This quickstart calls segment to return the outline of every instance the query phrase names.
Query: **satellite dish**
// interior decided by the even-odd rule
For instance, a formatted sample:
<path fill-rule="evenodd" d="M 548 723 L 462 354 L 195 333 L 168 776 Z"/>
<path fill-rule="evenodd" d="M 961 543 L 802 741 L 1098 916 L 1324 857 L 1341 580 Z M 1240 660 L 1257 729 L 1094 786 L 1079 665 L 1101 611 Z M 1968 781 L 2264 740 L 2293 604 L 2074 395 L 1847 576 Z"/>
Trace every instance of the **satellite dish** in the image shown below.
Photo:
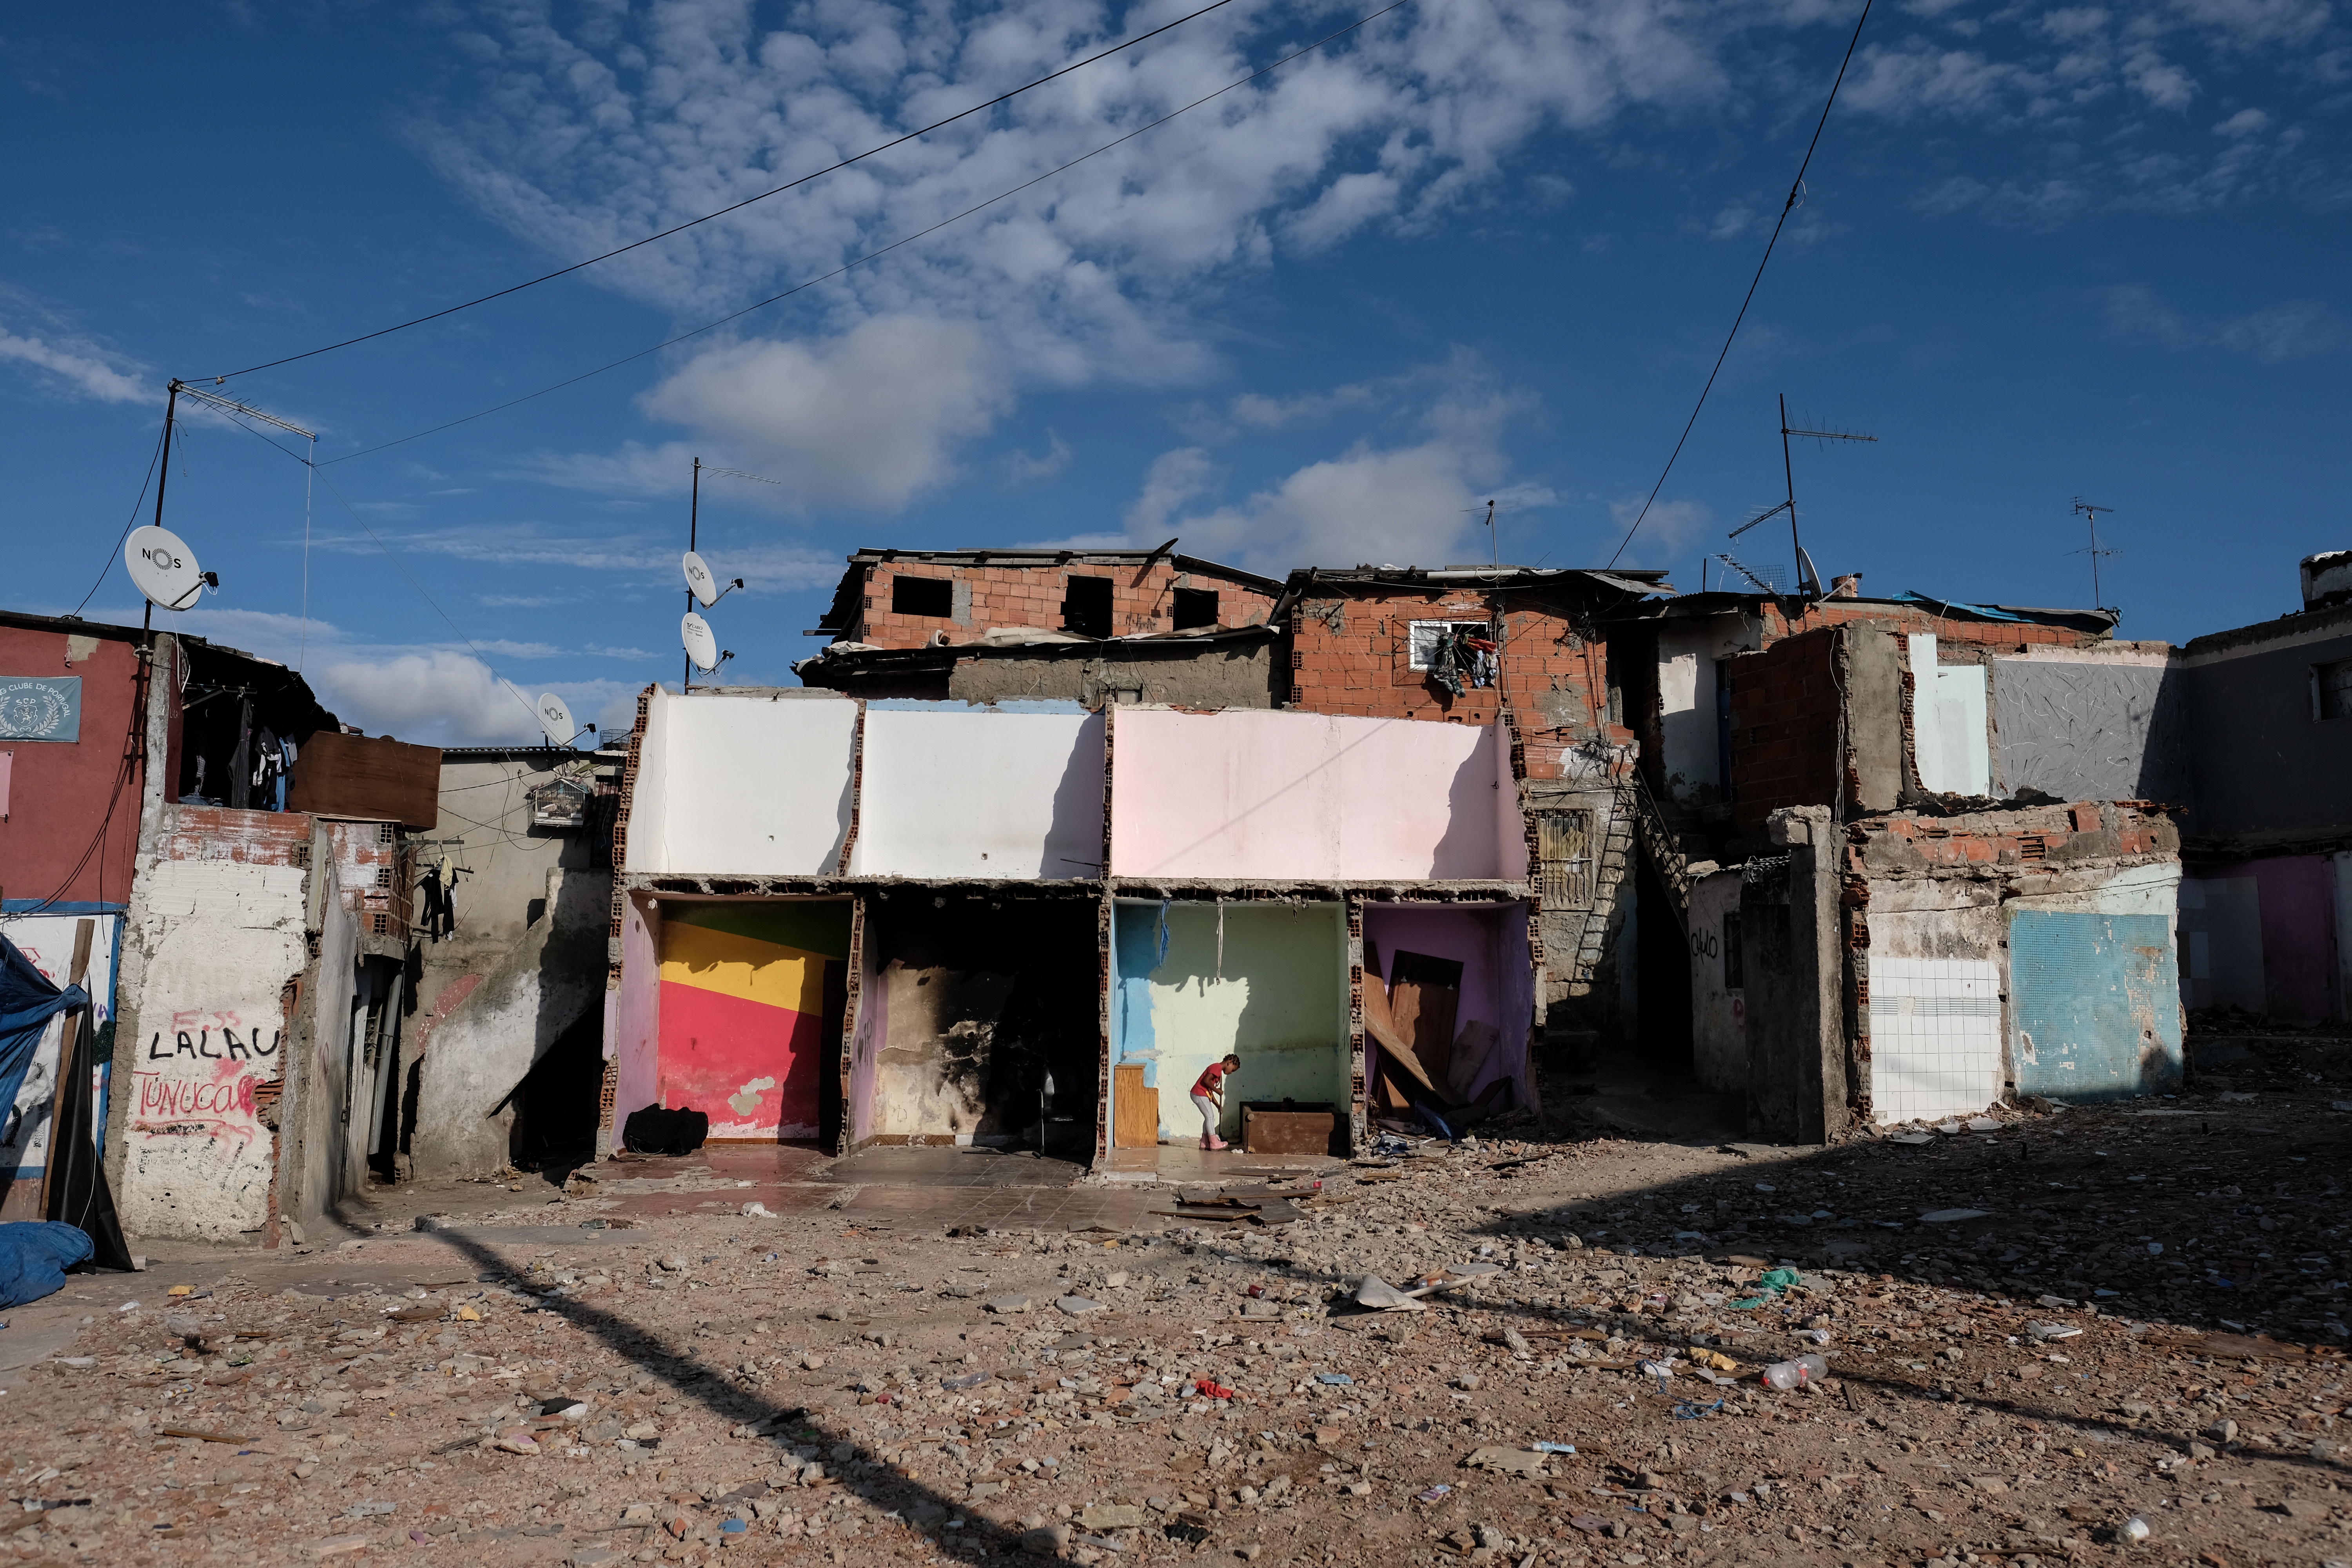
<path fill-rule="evenodd" d="M 708 607 L 715 604 L 720 594 L 716 579 L 702 558 L 695 552 L 688 551 L 683 557 L 683 569 L 687 584 L 701 605 Z"/>
<path fill-rule="evenodd" d="M 192 551 L 181 539 L 161 526 L 148 525 L 133 530 L 125 540 L 124 553 L 126 566 L 135 586 L 153 604 L 171 610 L 182 610 L 194 604 L 210 579 L 201 572 Z"/>
<path fill-rule="evenodd" d="M 580 732 L 567 704 L 559 695 L 551 692 L 543 694 L 538 700 L 536 710 L 543 733 L 551 746 L 567 747 Z"/>
<path fill-rule="evenodd" d="M 718 668 L 721 659 L 716 638 L 709 624 L 699 615 L 689 612 L 681 618 L 681 641 L 688 655 L 698 669 L 708 672 Z"/>

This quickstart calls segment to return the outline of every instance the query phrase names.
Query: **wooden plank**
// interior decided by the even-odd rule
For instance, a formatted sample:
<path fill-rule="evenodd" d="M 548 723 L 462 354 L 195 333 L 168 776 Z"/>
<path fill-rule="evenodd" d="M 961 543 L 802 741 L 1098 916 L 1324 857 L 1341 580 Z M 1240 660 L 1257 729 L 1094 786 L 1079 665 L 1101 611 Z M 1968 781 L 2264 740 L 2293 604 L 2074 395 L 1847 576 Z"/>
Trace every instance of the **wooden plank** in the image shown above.
<path fill-rule="evenodd" d="M 86 1008 L 69 1010 L 63 1023 L 58 1070 L 50 1116 L 51 1137 L 38 1185 L 37 1214 L 43 1219 L 50 1218 L 49 1205 L 53 1173 L 62 1154 L 57 1136 L 62 1107 L 61 1097 L 76 1090 L 86 1096 L 92 1092 L 89 1078 L 83 1075 L 76 1084 L 78 1032 Z M 87 918 L 78 921 L 68 981 L 68 987 L 84 986 L 88 977 L 88 963 L 94 938 L 96 921 Z"/>
<path fill-rule="evenodd" d="M 1364 1015 L 1366 1030 L 1381 1047 L 1384 1062 L 1391 1062 L 1439 1100 L 1451 1104 L 1451 1094 L 1440 1089 L 1425 1069 L 1410 1042 L 1397 1030 L 1390 1012 L 1388 995 L 1374 977 L 1368 973 L 1364 990 Z"/>
<path fill-rule="evenodd" d="M 291 812 L 400 824 L 412 829 L 429 830 L 437 826 L 441 752 L 436 748 L 321 731 L 301 744 L 290 776 L 288 805 Z"/>
<path fill-rule="evenodd" d="M 1152 1148 L 1159 1143 L 1159 1089 L 1145 1084 L 1145 1069 L 1140 1064 L 1114 1066 L 1114 1147 L 1121 1149 Z"/>

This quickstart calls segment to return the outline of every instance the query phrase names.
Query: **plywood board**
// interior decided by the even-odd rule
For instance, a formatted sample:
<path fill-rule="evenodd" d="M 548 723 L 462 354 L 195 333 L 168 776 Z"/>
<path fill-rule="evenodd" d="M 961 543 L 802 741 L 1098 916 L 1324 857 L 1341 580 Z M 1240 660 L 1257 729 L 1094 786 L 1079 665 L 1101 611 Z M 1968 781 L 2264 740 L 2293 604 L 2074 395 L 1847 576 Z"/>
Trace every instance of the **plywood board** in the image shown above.
<path fill-rule="evenodd" d="M 418 831 L 436 828 L 441 752 L 436 748 L 321 731 L 301 744 L 289 779 L 288 805 L 291 811 L 328 816 L 394 823 Z"/>
<path fill-rule="evenodd" d="M 1159 1118 L 1159 1089 L 1145 1084 L 1145 1068 L 1140 1065 L 1114 1065 L 1114 1147 L 1123 1149 L 1151 1148 L 1158 1144 Z"/>

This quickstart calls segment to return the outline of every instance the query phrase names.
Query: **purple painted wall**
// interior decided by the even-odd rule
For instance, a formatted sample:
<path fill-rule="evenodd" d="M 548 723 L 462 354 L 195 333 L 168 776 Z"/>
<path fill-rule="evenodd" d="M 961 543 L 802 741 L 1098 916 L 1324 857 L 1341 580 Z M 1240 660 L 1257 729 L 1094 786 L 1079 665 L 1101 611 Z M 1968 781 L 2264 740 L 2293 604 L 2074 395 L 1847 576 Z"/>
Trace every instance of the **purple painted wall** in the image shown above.
<path fill-rule="evenodd" d="M 1475 1020 L 1496 1029 L 1498 1046 L 1472 1086 L 1472 1098 L 1498 1078 L 1514 1079 L 1514 1107 L 1530 1103 L 1527 1072 L 1527 1039 L 1531 1021 L 1532 995 L 1524 906 L 1402 906 L 1366 903 L 1362 924 L 1367 949 L 1367 984 L 1374 983 L 1370 949 L 1378 948 L 1380 979 L 1384 980 L 1400 949 L 1458 962 L 1464 965 L 1463 993 L 1454 1025 L 1457 1038 L 1464 1026 Z M 1368 1043 L 1368 1078 L 1377 1072 L 1377 1047 Z"/>
<path fill-rule="evenodd" d="M 2326 855 L 2276 857 L 2227 863 L 2201 863 L 2186 868 L 2181 927 L 2189 952 L 2183 972 L 2193 980 L 2189 1004 L 2253 1007 L 2279 1020 L 2315 1022 L 2347 1018 L 2335 866 Z M 2243 890 L 2251 884 L 2256 910 L 2249 912 Z"/>

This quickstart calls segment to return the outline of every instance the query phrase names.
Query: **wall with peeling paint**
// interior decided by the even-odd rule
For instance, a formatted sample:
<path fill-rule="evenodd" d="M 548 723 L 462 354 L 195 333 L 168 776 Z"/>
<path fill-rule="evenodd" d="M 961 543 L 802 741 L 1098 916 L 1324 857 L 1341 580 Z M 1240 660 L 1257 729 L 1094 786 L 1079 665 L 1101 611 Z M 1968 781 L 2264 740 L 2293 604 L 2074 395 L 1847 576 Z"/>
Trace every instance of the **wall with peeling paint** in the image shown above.
<path fill-rule="evenodd" d="M 1688 918 L 1692 981 L 1693 1068 L 1701 1085 L 1713 1092 L 1745 1095 L 1748 1077 L 1745 994 L 1739 922 L 1741 878 L 1736 869 L 1717 871 L 1699 879 L 1691 889 Z"/>
<path fill-rule="evenodd" d="M 1521 1109 L 1532 1103 L 1528 1044 L 1533 1023 L 1533 991 L 1525 905 L 1411 905 L 1369 901 L 1361 907 L 1367 985 L 1381 984 L 1394 971 L 1398 952 L 1412 952 L 1462 963 L 1463 982 L 1454 1023 L 1454 1077 L 1448 1086 L 1463 1100 L 1474 1101 L 1494 1082 L 1508 1080 L 1512 1098 L 1496 1109 Z M 1466 1037 L 1474 1025 L 1493 1032 L 1494 1047 L 1484 1063 L 1472 1070 Z M 1368 1041 L 1368 1057 L 1379 1047 Z"/>
<path fill-rule="evenodd" d="M 282 994 L 305 968 L 305 872 L 294 866 L 225 858 L 204 859 L 150 858 L 142 862 L 130 915 L 130 942 L 141 955 L 135 1033 L 118 1044 L 118 1063 L 127 1055 L 130 1072 L 117 1078 L 125 1107 L 121 1173 L 115 1195 L 124 1228 L 134 1235 L 223 1241 L 262 1230 L 268 1217 L 276 1136 L 260 1116 L 281 1080 L 288 1031 Z"/>
<path fill-rule="evenodd" d="M 2042 888 L 2027 881 L 2005 905 L 2011 1065 L 2019 1093 L 2082 1101 L 2170 1092 L 2184 1076 L 2183 1022 L 2174 923 L 2179 899 L 2179 868 L 2173 864 L 2123 868 L 2090 886 L 2065 886 L 2089 879 L 2047 879 Z"/>
<path fill-rule="evenodd" d="M 1159 958 L 1159 904 L 1121 901 L 1115 910 L 1117 947 L 1123 960 L 1151 965 L 1122 987 L 1114 1016 L 1114 1059 L 1150 1061 L 1163 1137 L 1197 1142 L 1200 1121 L 1187 1096 L 1207 1065 L 1231 1051 L 1243 1057 L 1243 1068 L 1229 1083 L 1220 1135 L 1238 1141 L 1244 1101 L 1293 1100 L 1330 1105 L 1346 1125 L 1350 1101 L 1351 1037 L 1346 912 L 1343 905 L 1278 902 L 1177 903 L 1167 909 L 1168 946 L 1165 959 Z"/>
<path fill-rule="evenodd" d="M 1506 729 L 1397 720 L 1230 710 L 1211 714 L 1122 708 L 1113 719 L 1112 873 L 1116 876 L 1250 879 L 1497 879 L 1524 874 L 1524 845 L 1515 824 L 1507 847 L 1495 799 L 1498 790 L 1515 795 Z"/>

